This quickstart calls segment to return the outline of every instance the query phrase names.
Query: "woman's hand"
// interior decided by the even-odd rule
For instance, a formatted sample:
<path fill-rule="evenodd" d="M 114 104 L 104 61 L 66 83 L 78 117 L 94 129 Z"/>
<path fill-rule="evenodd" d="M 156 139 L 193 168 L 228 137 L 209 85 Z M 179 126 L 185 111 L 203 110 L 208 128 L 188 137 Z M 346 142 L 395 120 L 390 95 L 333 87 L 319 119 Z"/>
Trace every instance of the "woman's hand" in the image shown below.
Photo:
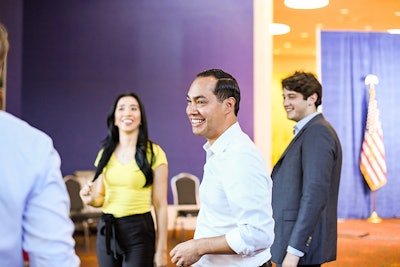
<path fill-rule="evenodd" d="M 81 188 L 80 193 L 79 193 L 82 200 L 85 204 L 89 205 L 94 202 L 94 195 L 92 189 L 93 184 L 94 183 L 90 182 L 89 183 L 85 185 Z"/>
<path fill-rule="evenodd" d="M 157 251 L 155 254 L 154 260 L 155 264 L 156 267 L 167 267 L 168 263 L 168 256 L 166 251 Z"/>
<path fill-rule="evenodd" d="M 100 207 L 103 205 L 105 193 L 104 181 L 103 180 L 103 175 L 101 174 L 94 182 L 90 182 L 83 186 L 80 191 L 80 196 L 83 202 L 87 205 L 89 205 L 95 207 Z"/>

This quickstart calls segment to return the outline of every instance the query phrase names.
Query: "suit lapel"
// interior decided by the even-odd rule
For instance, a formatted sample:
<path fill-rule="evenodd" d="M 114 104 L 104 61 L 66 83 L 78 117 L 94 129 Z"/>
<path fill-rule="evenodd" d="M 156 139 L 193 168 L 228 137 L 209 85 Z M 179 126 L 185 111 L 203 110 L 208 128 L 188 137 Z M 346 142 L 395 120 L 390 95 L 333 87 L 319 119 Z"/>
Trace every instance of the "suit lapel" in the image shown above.
<path fill-rule="evenodd" d="M 307 123 L 297 134 L 292 140 L 287 147 L 273 168 L 271 176 L 275 175 L 274 174 L 279 168 L 281 164 L 281 162 L 289 151 L 292 149 L 297 140 L 301 139 L 300 138 L 309 126 L 317 122 L 321 119 L 323 119 L 323 115 L 322 114 L 318 114 Z"/>

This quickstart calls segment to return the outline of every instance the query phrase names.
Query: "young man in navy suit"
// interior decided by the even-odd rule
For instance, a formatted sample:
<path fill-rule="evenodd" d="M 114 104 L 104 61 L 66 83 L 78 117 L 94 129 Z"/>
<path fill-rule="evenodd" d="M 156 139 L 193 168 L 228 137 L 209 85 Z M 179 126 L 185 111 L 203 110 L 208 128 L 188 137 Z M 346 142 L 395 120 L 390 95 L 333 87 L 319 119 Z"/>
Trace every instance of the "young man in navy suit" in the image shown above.
<path fill-rule="evenodd" d="M 282 267 L 303 266 L 319 266 L 323 263 L 336 260 L 337 246 L 337 212 L 338 194 L 342 160 L 342 154 L 341 145 L 335 130 L 317 109 L 321 104 L 322 86 L 312 73 L 296 72 L 282 81 L 284 104 L 288 119 L 297 122 L 295 126 L 295 136 L 274 167 L 272 172 L 273 186 L 272 199 L 273 215 L 275 222 L 275 240 L 271 250 L 273 262 Z"/>

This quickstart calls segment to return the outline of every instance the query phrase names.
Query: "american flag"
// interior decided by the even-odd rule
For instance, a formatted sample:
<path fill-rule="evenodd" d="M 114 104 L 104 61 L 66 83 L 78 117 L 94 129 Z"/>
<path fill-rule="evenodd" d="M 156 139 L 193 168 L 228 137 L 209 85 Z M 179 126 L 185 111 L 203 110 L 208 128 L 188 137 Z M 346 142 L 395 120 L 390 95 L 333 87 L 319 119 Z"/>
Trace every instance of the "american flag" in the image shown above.
<path fill-rule="evenodd" d="M 375 95 L 374 83 L 377 83 L 377 77 L 373 75 L 372 79 L 369 74 L 365 82 L 370 85 L 369 92 L 370 96 L 369 97 L 367 120 L 361 152 L 360 168 L 365 180 L 372 191 L 375 191 L 387 183 L 386 172 L 385 151 L 384 149 L 383 134 L 379 117 L 379 112 Z"/>

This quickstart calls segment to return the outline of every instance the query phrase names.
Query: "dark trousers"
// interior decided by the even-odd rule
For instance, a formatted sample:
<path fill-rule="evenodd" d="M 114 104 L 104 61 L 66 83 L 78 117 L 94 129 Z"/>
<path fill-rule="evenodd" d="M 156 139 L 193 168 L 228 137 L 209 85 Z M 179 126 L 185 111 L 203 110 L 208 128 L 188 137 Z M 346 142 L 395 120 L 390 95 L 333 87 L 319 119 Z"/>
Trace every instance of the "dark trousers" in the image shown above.
<path fill-rule="evenodd" d="M 154 267 L 155 241 L 155 231 L 153 219 L 150 212 L 149 213 L 133 215 L 120 218 L 113 218 L 112 215 L 107 214 L 103 215 L 99 221 L 97 233 L 96 248 L 98 263 L 100 267 Z"/>

